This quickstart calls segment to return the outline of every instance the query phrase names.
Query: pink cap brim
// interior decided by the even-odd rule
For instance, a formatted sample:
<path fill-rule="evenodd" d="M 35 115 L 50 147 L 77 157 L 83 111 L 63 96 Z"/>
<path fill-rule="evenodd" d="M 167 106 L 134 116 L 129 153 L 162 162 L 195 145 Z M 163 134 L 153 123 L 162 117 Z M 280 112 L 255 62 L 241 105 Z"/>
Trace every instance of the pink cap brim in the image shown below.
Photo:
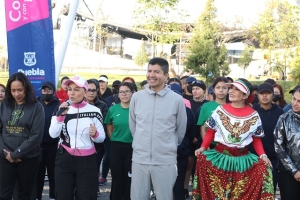
<path fill-rule="evenodd" d="M 88 90 L 88 86 L 86 84 L 82 84 L 75 80 L 72 80 L 70 79 L 66 81 L 65 84 L 66 85 L 70 85 L 68 84 L 73 83 L 79 87 L 84 88 L 85 88 L 86 92 Z"/>
<path fill-rule="evenodd" d="M 249 95 L 247 90 L 244 86 L 237 82 L 232 82 L 234 83 L 226 83 L 227 86 L 232 85 L 233 85 L 241 91 L 246 94 Z"/>

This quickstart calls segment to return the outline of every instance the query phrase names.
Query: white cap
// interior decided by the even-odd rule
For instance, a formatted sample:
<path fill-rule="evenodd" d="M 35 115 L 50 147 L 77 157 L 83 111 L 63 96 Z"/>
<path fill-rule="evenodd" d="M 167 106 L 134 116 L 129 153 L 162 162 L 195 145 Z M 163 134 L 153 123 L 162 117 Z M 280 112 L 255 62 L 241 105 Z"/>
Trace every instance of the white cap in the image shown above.
<path fill-rule="evenodd" d="M 108 82 L 108 79 L 105 77 L 101 77 L 97 80 L 100 81 Z"/>

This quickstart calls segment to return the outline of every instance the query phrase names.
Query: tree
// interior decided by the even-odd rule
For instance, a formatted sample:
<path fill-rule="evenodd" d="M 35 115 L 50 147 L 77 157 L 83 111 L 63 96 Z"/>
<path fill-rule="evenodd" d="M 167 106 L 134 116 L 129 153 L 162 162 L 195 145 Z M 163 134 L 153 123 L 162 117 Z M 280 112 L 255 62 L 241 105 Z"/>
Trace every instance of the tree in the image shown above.
<path fill-rule="evenodd" d="M 242 68 L 244 71 L 244 78 L 246 78 L 245 72 L 247 68 L 250 64 L 252 60 L 253 49 L 251 48 L 246 48 L 242 53 L 239 59 L 237 65 L 238 63 L 238 66 Z"/>
<path fill-rule="evenodd" d="M 184 18 L 187 16 L 184 11 L 180 10 L 176 7 L 179 1 L 180 0 L 138 0 L 138 6 L 134 14 L 136 30 L 137 31 L 147 35 L 148 41 L 152 42 L 152 57 L 157 56 L 163 53 L 163 47 L 161 52 L 157 52 L 156 48 L 158 44 L 172 44 L 176 41 L 180 39 L 182 32 L 186 30 L 186 25 L 179 22 L 184 22 Z"/>
<path fill-rule="evenodd" d="M 226 60 L 227 50 L 222 40 L 222 34 L 220 30 L 220 26 L 216 19 L 216 15 L 217 11 L 214 5 L 214 0 L 208 0 L 205 7 L 204 11 L 199 18 L 196 24 L 193 36 L 190 40 L 189 47 L 190 54 L 187 57 L 186 68 L 192 70 L 196 73 L 198 73 L 205 78 L 207 84 L 212 83 L 214 79 L 221 75 L 227 75 L 230 71 L 228 63 Z"/>
<path fill-rule="evenodd" d="M 266 10 L 264 12 L 261 16 L 257 24 L 252 28 L 250 33 L 260 44 L 260 48 L 267 50 L 267 54 L 268 62 L 271 69 L 271 64 L 276 63 L 276 66 L 281 66 L 273 69 L 282 71 L 285 78 L 288 64 L 291 60 L 293 56 L 293 47 L 299 45 L 300 37 L 300 29 L 299 25 L 300 19 L 300 11 L 299 7 L 295 5 L 291 5 L 287 0 L 270 0 L 266 6 Z M 274 55 L 273 51 L 277 49 L 283 50 L 280 56 Z"/>
<path fill-rule="evenodd" d="M 137 54 L 135 58 L 135 64 L 136 64 L 141 67 L 146 63 L 148 62 L 148 57 L 147 52 L 145 47 L 145 43 L 143 42 L 138 53 Z"/>
<path fill-rule="evenodd" d="M 290 70 L 290 75 L 293 81 L 294 81 L 298 84 L 300 84 L 300 55 L 297 55 L 294 59 L 292 63 L 291 72 Z"/>

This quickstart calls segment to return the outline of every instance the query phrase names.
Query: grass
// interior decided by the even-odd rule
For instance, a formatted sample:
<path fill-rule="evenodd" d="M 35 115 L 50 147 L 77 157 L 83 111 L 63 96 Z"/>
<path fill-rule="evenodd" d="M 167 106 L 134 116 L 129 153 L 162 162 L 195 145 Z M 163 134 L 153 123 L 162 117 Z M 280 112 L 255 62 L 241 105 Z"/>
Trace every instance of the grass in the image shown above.
<path fill-rule="evenodd" d="M 146 73 L 145 71 L 145 75 L 133 75 L 113 74 L 105 74 L 108 76 L 109 80 L 109 87 L 111 87 L 111 85 L 114 80 L 118 80 L 122 81 L 122 79 L 129 76 L 133 78 L 136 82 L 138 89 L 140 89 L 140 87 L 139 83 L 146 79 Z M 291 94 L 287 93 L 292 89 L 293 89 L 296 84 L 297 86 L 297 84 L 291 81 L 275 81 L 278 82 L 276 83 L 281 85 L 285 93 L 284 97 L 285 97 L 286 102 L 290 103 L 292 96 L 291 98 Z M 80 75 L 87 79 L 94 78 L 98 79 L 97 78 L 101 75 L 99 74 L 92 73 L 84 72 L 86 73 L 82 73 L 78 74 Z M 8 78 L 8 72 L 0 72 L 0 83 L 6 85 Z M 71 77 L 77 74 L 75 73 L 62 73 L 61 72 L 59 80 L 60 79 L 65 76 Z M 254 85 L 259 85 L 263 83 L 264 82 L 263 80 L 259 81 L 255 80 L 251 81 L 250 79 L 250 82 Z M 57 86 L 59 89 L 60 87 L 60 81 Z M 197 79 L 201 79 L 200 77 L 196 77 Z"/>

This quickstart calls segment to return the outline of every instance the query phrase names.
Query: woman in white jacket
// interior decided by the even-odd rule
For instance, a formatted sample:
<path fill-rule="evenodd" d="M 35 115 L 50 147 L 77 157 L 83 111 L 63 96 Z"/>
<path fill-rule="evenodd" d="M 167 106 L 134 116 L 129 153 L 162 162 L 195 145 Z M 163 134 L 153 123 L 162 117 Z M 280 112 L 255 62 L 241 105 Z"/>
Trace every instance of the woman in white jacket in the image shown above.
<path fill-rule="evenodd" d="M 79 76 L 75 76 L 66 82 L 70 103 L 64 102 L 59 106 L 59 110 L 66 108 L 59 116 L 53 116 L 52 119 L 49 131 L 50 136 L 54 138 L 60 137 L 57 155 L 56 154 L 55 168 L 56 200 L 74 200 L 74 191 L 76 188 L 76 196 L 78 200 L 97 200 L 97 185 L 95 184 L 97 181 L 96 159 L 94 142 L 101 143 L 105 138 L 105 133 L 102 125 L 103 119 L 101 112 L 98 108 L 85 102 L 84 99 L 85 93 L 88 88 L 88 84 L 86 80 Z"/>

